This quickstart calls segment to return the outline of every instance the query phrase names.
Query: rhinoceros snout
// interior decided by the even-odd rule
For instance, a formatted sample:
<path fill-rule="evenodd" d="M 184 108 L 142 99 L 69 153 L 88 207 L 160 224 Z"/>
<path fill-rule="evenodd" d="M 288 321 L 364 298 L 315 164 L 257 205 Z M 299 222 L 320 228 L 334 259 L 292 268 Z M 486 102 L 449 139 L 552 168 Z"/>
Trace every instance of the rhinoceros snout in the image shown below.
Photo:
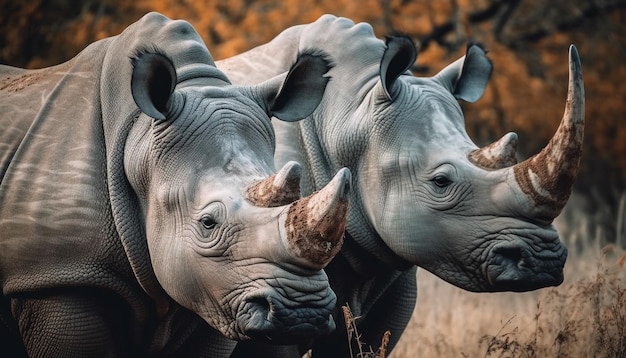
<path fill-rule="evenodd" d="M 488 282 L 494 291 L 510 291 L 523 292 L 551 286 L 557 286 L 564 281 L 563 270 L 567 255 L 567 248 L 558 242 L 551 250 L 543 250 L 538 252 L 522 241 L 510 243 L 503 243 L 493 248 L 486 264 L 484 273 Z"/>
<path fill-rule="evenodd" d="M 245 299 L 238 316 L 238 320 L 244 335 L 253 339 L 259 339 L 278 344 L 292 344 L 311 337 L 327 335 L 335 329 L 335 323 L 331 311 L 335 304 L 335 297 L 331 290 L 331 295 L 325 300 L 317 302 L 306 302 L 294 306 L 283 298 L 272 293 L 257 295 Z"/>

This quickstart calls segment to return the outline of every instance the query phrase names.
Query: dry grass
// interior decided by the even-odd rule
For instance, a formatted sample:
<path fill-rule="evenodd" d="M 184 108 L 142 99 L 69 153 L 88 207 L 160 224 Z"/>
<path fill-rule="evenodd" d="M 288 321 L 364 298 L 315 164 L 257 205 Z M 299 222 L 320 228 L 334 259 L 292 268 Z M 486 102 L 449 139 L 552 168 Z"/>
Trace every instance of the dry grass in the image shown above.
<path fill-rule="evenodd" d="M 529 357 L 626 357 L 626 253 L 621 248 L 624 232 L 624 209 L 622 204 L 618 214 L 616 233 L 612 233 L 591 226 L 588 219 L 577 213 L 568 213 L 556 224 L 571 251 L 565 267 L 565 282 L 558 287 L 523 293 L 470 293 L 450 285 L 422 270 L 418 276 L 418 303 L 412 319 L 390 358 L 419 357 Z M 607 245 L 609 241 L 617 244 Z"/>
<path fill-rule="evenodd" d="M 390 358 L 473 357 L 482 358 L 508 357 L 512 358 L 567 357 L 599 357 L 626 358 L 626 252 L 623 248 L 626 243 L 626 192 L 621 197 L 613 230 L 599 224 L 610 210 L 604 207 L 597 208 L 588 215 L 579 209 L 585 205 L 583 197 L 574 195 L 564 212 L 555 224 L 569 248 L 569 255 L 565 268 L 565 282 L 558 287 L 523 293 L 471 293 L 452 286 L 422 269 L 418 275 L 418 302 L 412 318 Z M 359 317 L 353 317 L 348 306 L 343 306 L 344 315 L 348 329 L 348 343 L 359 351 L 355 358 L 386 357 L 388 331 L 376 351 L 369 344 L 378 342 L 361 342 L 355 323 Z"/>
<path fill-rule="evenodd" d="M 511 293 L 485 294 L 469 293 L 454 287 L 427 273 L 421 272 L 419 279 L 420 296 L 413 318 L 391 357 L 569 357 L 626 357 L 626 267 L 626 254 L 608 246 L 599 257 L 580 258 L 568 262 L 567 275 L 572 278 L 559 287 L 521 294 Z M 595 262 L 595 266 L 588 263 Z"/>
<path fill-rule="evenodd" d="M 357 349 L 356 357 L 350 357 L 353 358 L 383 358 L 387 357 L 387 346 L 389 342 L 390 331 L 386 331 L 383 336 L 379 347 L 375 352 L 371 346 L 366 347 L 366 343 L 361 341 L 361 337 L 358 331 L 356 323 L 359 317 L 354 317 L 348 305 L 342 306 L 345 323 L 347 328 L 347 338 L 350 351 L 353 351 L 353 347 Z"/>
<path fill-rule="evenodd" d="M 565 268 L 566 281 L 558 287 L 523 293 L 473 293 L 461 290 L 422 270 L 418 276 L 418 303 L 408 326 L 389 358 L 420 357 L 482 357 L 486 358 L 505 357 L 533 358 L 546 357 L 601 357 L 626 358 L 626 252 L 613 245 L 607 245 L 600 249 L 587 248 L 582 252 L 571 252 Z M 346 323 L 348 344 L 359 352 L 353 358 L 387 358 L 387 345 L 390 332 L 385 333 L 377 349 L 362 341 L 355 323 L 360 317 L 354 317 L 348 306 L 342 306 Z"/>

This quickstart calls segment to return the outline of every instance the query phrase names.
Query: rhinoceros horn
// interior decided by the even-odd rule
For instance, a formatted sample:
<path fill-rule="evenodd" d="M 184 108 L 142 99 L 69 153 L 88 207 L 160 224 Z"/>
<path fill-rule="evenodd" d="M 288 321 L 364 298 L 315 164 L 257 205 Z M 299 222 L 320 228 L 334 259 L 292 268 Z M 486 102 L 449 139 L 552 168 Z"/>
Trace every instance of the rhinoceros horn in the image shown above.
<path fill-rule="evenodd" d="M 321 269 L 326 266 L 341 248 L 346 224 L 349 200 L 351 174 L 347 168 L 342 168 L 325 187 L 309 196 L 295 202 L 289 207 L 285 221 L 286 238 L 289 249 L 294 255 L 306 259 L 305 266 L 314 269 Z"/>
<path fill-rule="evenodd" d="M 568 200 L 579 167 L 582 150 L 584 127 L 584 88 L 580 60 L 576 47 L 572 45 L 569 50 L 569 79 L 567 101 L 562 120 L 556 132 L 545 148 L 541 152 L 519 164 L 515 164 L 515 148 L 517 144 L 517 136 L 511 133 L 494 143 L 470 153 L 469 158 L 474 164 L 487 169 L 497 169 L 510 167 L 514 175 L 512 176 L 525 196 L 531 200 L 531 210 L 528 214 L 537 219 L 549 221 L 558 216 Z"/>
<path fill-rule="evenodd" d="M 301 167 L 299 163 L 291 161 L 284 165 L 282 169 L 273 175 L 248 187 L 246 191 L 246 199 L 253 203 L 254 205 L 262 207 L 276 207 L 290 204 L 301 198 L 300 184 L 301 172 Z"/>
<path fill-rule="evenodd" d="M 300 264 L 308 268 L 321 269 L 326 266 L 341 248 L 346 224 L 349 199 L 351 175 L 350 171 L 346 168 L 341 169 L 325 187 L 305 198 L 301 198 L 300 183 L 301 165 L 292 161 L 287 163 L 276 174 L 249 186 L 245 192 L 246 199 L 258 207 L 274 207 L 287 206 L 283 213 L 280 225 L 284 227 L 284 235 L 287 248 L 292 258 Z"/>
<path fill-rule="evenodd" d="M 497 141 L 486 146 L 471 152 L 468 156 L 469 160 L 476 165 L 485 169 L 494 170 L 509 167 L 517 164 L 516 154 L 517 146 L 517 134 L 510 132 Z"/>

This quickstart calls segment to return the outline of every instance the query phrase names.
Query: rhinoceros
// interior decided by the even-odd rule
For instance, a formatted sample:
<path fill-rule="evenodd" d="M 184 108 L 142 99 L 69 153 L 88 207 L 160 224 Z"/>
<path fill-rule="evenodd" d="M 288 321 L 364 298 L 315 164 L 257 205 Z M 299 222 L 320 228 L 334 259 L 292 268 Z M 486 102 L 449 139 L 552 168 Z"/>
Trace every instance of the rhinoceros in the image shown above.
<path fill-rule="evenodd" d="M 215 62 L 235 84 L 254 84 L 286 71 L 301 52 L 321 51 L 335 64 L 328 74 L 331 78 L 320 106 L 305 120 L 295 123 L 274 122 L 277 137 L 276 164 L 295 159 L 304 166 L 303 193 L 310 193 L 328 182 L 336 168 L 349 167 L 353 176 L 353 190 L 344 246 L 326 269 L 340 306 L 348 304 L 354 314 L 362 342 L 377 344 L 386 330 L 392 331 L 388 351 L 397 343 L 413 311 L 417 296 L 416 267 L 423 268 L 452 284 L 469 291 L 525 291 L 561 284 L 567 251 L 552 223 L 568 200 L 581 157 L 584 120 L 584 93 L 580 62 L 575 46 L 569 52 L 570 79 L 566 110 L 560 126 L 548 145 L 537 155 L 518 164 L 516 160 L 517 135 L 511 132 L 487 147 L 478 148 L 466 133 L 463 114 L 457 100 L 475 102 L 482 96 L 493 66 L 480 45 L 469 45 L 465 55 L 431 77 L 415 77 L 409 71 L 418 54 L 410 38 L 399 36 L 377 39 L 370 25 L 325 14 L 314 23 L 290 27 L 268 43 L 236 56 Z M 345 326 L 340 326 L 333 334 L 300 347 L 301 352 L 311 348 L 314 356 L 349 356 Z M 241 344 L 236 352 L 240 353 L 249 348 Z M 336 320 L 341 311 L 335 310 Z"/>
<path fill-rule="evenodd" d="M 215 66 L 211 55 L 193 27 L 187 21 L 173 21 L 158 13 L 149 13 L 118 35 L 92 43 L 69 62 L 35 71 L 0 65 L 0 330 L 1 351 L 38 357 L 147 356 L 227 356 L 237 340 L 256 339 L 290 342 L 331 332 L 335 326 L 331 313 L 336 301 L 323 268 L 340 248 L 346 221 L 351 176 L 348 169 L 340 169 L 326 187 L 303 199 L 299 193 L 301 166 L 291 161 L 276 173 L 273 158 L 275 139 L 269 116 L 293 122 L 309 115 L 320 102 L 328 80 L 324 75 L 330 67 L 324 57 L 309 53 L 300 57 L 286 76 L 279 76 L 254 86 L 234 86 Z"/>

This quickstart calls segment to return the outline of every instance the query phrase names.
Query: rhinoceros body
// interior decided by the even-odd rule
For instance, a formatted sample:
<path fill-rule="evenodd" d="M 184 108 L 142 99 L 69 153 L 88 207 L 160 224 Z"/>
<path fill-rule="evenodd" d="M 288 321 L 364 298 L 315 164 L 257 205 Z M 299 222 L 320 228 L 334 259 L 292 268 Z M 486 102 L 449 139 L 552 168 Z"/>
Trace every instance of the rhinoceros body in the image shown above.
<path fill-rule="evenodd" d="M 173 21 L 152 12 L 117 36 L 95 42 L 70 61 L 37 71 L 0 66 L 0 312 L 0 345 L 4 351 L 36 357 L 127 356 L 228 356 L 236 341 L 257 338 L 297 342 L 300 338 L 329 333 L 335 326 L 330 314 L 336 300 L 322 269 L 339 249 L 346 217 L 350 175 L 344 168 L 326 188 L 303 199 L 299 192 L 300 165 L 290 162 L 275 174 L 273 161 L 274 135 L 269 116 L 298 121 L 316 108 L 326 85 L 327 61 L 314 55 L 303 56 L 286 79 L 280 76 L 255 86 L 232 86 L 224 74 L 216 69 L 210 54 L 193 28 L 185 21 Z"/>
<path fill-rule="evenodd" d="M 357 320 L 362 342 L 378 343 L 386 329 L 392 332 L 389 350 L 395 345 L 412 313 L 417 295 L 415 266 L 423 267 L 456 286 L 473 291 L 524 291 L 561 284 L 567 251 L 551 223 L 567 201 L 580 159 L 584 118 L 583 86 L 579 59 L 575 48 L 570 49 L 570 85 L 566 110 L 560 127 L 548 146 L 533 158 L 518 164 L 515 157 L 517 138 L 512 132 L 485 148 L 478 148 L 467 135 L 462 112 L 457 100 L 473 102 L 481 97 L 493 69 L 482 48 L 469 45 L 466 55 L 430 78 L 415 77 L 408 70 L 417 58 L 413 42 L 403 37 L 389 37 L 386 42 L 376 38 L 370 25 L 326 15 L 315 22 L 287 29 L 270 42 L 237 56 L 216 62 L 235 84 L 254 84 L 286 71 L 301 52 L 318 51 L 325 53 L 334 64 L 328 74 L 331 78 L 321 104 L 307 119 L 297 123 L 274 122 L 277 136 L 276 164 L 295 159 L 304 166 L 303 193 L 312 192 L 327 182 L 336 168 L 347 166 L 353 174 L 353 191 L 344 247 L 326 269 L 339 306 L 348 303 Z M 349 355 L 345 328 L 342 324 L 332 335 L 300 347 L 301 352 L 311 348 L 314 356 Z M 250 348 L 241 343 L 237 351 L 243 355 Z"/>

